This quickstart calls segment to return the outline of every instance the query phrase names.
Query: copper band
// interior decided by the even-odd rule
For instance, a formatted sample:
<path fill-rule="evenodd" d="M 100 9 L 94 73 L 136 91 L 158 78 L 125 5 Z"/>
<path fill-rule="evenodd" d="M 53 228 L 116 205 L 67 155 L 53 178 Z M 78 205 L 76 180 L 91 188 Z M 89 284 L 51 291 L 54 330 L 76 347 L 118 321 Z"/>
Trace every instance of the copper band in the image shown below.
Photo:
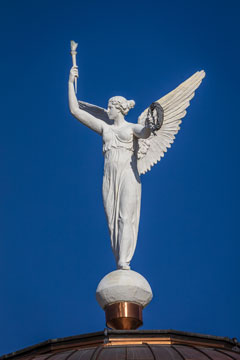
<path fill-rule="evenodd" d="M 142 319 L 142 306 L 129 302 L 120 302 L 109 305 L 105 308 L 106 324 L 110 328 L 118 330 L 134 330 L 143 324 Z"/>

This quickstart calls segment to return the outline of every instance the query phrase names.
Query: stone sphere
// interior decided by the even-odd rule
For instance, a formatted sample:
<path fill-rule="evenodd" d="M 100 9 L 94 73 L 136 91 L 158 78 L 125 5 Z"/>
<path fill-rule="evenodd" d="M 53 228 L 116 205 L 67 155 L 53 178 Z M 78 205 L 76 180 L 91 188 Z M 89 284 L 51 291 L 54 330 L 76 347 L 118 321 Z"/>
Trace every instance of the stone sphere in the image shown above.
<path fill-rule="evenodd" d="M 119 302 L 130 302 L 135 303 L 142 306 L 143 308 L 148 305 L 152 298 L 152 291 L 150 286 L 146 279 L 143 276 L 136 272 L 131 270 L 116 270 L 106 275 L 100 282 L 97 288 L 96 293 L 96 298 L 100 306 L 104 309 L 108 305 Z"/>

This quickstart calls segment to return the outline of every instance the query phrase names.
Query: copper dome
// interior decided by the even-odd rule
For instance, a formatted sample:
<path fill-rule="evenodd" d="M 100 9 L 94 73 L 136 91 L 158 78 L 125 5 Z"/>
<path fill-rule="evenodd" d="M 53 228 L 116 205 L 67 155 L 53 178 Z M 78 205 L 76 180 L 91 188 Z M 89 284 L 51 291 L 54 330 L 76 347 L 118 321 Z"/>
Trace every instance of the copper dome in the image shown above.
<path fill-rule="evenodd" d="M 210 336 L 170 330 L 132 330 L 128 331 L 124 330 L 106 330 L 102 332 L 74 336 L 66 338 L 49 340 L 44 342 L 4 356 L 0 357 L 0 360 L 13 360 L 17 359 L 32 360 L 134 360 L 240 360 L 240 345 L 236 340 L 223 337 Z"/>

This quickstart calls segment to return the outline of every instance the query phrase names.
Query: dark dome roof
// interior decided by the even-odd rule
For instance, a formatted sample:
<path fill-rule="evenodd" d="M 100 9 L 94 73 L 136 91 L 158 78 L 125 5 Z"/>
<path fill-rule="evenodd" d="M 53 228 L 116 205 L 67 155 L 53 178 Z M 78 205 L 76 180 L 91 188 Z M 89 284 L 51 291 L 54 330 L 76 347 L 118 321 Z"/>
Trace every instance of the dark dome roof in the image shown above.
<path fill-rule="evenodd" d="M 235 353 L 234 351 L 230 351 L 197 347 L 193 347 L 186 345 L 152 345 L 146 343 L 141 345 L 101 346 L 86 349 L 72 350 L 54 354 L 38 355 L 30 359 L 39 360 L 46 360 L 50 358 L 53 360 L 124 360 L 182 360 L 190 360 L 219 360 L 240 359 L 240 353 Z"/>
<path fill-rule="evenodd" d="M 132 330 L 128 331 L 122 330 L 106 330 L 102 332 L 80 335 L 66 338 L 49 340 L 34 346 L 0 357 L 0 360 L 13 360 L 17 359 L 32 360 L 240 360 L 240 344 L 234 339 L 189 333 L 171 330 Z"/>

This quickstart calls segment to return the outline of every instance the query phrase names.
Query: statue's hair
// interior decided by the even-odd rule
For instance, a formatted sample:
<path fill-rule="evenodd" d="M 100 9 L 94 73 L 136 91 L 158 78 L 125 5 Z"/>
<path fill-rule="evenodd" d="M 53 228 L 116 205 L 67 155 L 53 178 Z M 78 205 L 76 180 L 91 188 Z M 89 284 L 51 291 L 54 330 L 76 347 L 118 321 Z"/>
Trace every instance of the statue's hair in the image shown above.
<path fill-rule="evenodd" d="M 112 103 L 116 108 L 120 110 L 123 115 L 127 115 L 127 114 L 131 108 L 133 108 L 135 105 L 135 101 L 133 100 L 128 100 L 125 98 L 121 96 L 115 96 L 109 99 L 109 103 Z"/>

